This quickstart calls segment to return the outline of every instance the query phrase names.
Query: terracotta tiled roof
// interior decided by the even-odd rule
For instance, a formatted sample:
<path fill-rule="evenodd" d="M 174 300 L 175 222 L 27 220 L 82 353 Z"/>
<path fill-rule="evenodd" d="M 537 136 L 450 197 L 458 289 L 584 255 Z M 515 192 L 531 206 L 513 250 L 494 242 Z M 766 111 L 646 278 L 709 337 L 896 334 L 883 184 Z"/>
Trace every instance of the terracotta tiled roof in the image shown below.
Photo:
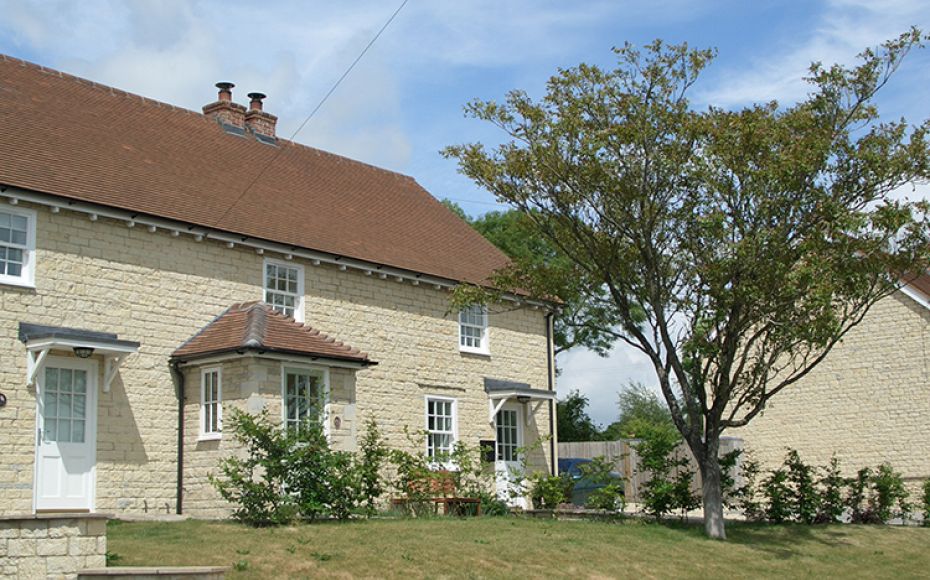
<path fill-rule="evenodd" d="M 369 360 L 368 355 L 294 320 L 275 310 L 266 303 L 253 301 L 233 305 L 221 314 L 171 354 L 174 359 L 187 360 L 215 354 L 242 351 L 264 351 L 350 361 L 365 364 L 377 364 Z"/>
<path fill-rule="evenodd" d="M 0 54 L 0 185 L 7 185 L 202 226 L 459 281 L 483 282 L 508 259 L 497 249 L 435 199 L 412 178 L 281 139 L 277 147 L 225 132 L 214 120 L 194 112 L 149 100 Z M 243 191 L 280 150 L 273 163 L 240 200 Z M 205 90 L 205 103 L 213 95 Z"/>

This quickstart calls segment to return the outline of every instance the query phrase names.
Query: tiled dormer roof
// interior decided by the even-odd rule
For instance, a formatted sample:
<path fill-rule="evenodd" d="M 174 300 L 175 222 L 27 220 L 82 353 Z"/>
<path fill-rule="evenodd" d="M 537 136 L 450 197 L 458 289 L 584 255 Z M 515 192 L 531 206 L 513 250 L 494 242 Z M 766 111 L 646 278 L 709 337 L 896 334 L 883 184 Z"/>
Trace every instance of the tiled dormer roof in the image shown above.
<path fill-rule="evenodd" d="M 216 121 L 199 113 L 153 101 L 0 54 L 0 184 L 225 231 L 252 238 L 374 263 L 451 280 L 481 283 L 508 261 L 501 252 L 429 194 L 413 178 L 282 139 L 272 146 L 249 135 L 239 136 L 226 132 Z M 208 79 L 204 79 L 205 102 L 210 96 Z"/>
<path fill-rule="evenodd" d="M 236 352 L 268 352 L 355 362 L 365 365 L 377 364 L 368 359 L 367 354 L 332 338 L 275 310 L 266 303 L 253 301 L 233 305 L 225 311 L 172 353 L 172 359 L 189 360 L 217 354 Z"/>

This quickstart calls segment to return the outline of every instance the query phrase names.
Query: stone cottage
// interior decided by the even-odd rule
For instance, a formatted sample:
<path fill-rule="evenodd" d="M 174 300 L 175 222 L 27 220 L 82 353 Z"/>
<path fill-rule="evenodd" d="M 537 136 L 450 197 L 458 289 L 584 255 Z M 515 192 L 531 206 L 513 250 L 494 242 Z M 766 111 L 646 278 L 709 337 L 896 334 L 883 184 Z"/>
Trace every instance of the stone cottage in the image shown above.
<path fill-rule="evenodd" d="M 219 458 L 235 447 L 222 421 L 232 407 L 266 411 L 286 425 L 308 418 L 321 421 L 335 447 L 352 450 L 364 420 L 375 418 L 392 446 L 408 446 L 403 429 L 425 433 L 413 447 L 435 456 L 458 442 L 494 444 L 495 466 L 501 473 L 518 463 L 518 448 L 552 434 L 555 421 L 550 305 L 507 295 L 503 303 L 450 312 L 450 289 L 461 283 L 486 283 L 490 274 L 507 262 L 504 256 L 409 177 L 282 139 L 275 134 L 276 117 L 263 110 L 263 94 L 251 92 L 249 108 L 233 101 L 232 83 L 218 83 L 219 98 L 196 113 L 0 55 L 0 336 L 0 513 L 47 512 L 181 513 L 196 516 L 222 516 L 228 509 L 206 480 Z M 556 459 L 549 440 L 528 458 L 533 470 L 553 470 Z"/>
<path fill-rule="evenodd" d="M 746 426 L 730 433 L 744 438 L 746 446 L 767 469 L 781 465 L 788 448 L 796 449 L 806 462 L 825 466 L 835 453 L 848 476 L 863 467 L 876 467 L 886 461 L 901 473 L 911 490 L 930 477 L 930 459 L 926 452 L 930 447 L 930 314 L 930 277 L 922 276 L 910 281 L 897 292 L 875 304 L 860 324 L 852 330 L 810 374 L 772 399 L 764 411 Z"/>

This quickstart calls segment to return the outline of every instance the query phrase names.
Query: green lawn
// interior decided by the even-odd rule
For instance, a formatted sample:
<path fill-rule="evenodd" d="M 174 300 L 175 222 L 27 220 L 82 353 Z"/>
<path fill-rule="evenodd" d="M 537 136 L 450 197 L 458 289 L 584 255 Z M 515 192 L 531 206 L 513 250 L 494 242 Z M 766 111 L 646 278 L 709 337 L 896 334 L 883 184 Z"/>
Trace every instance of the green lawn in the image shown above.
<path fill-rule="evenodd" d="M 438 578 L 445 577 L 486 578 L 540 577 L 602 578 L 631 577 L 659 578 L 756 577 L 814 577 L 899 578 L 926 577 L 930 568 L 930 529 L 858 526 L 729 525 L 729 542 L 705 540 L 699 527 L 646 524 L 636 521 L 609 523 L 501 518 L 439 519 L 383 520 L 305 525 L 282 528 L 253 529 L 231 522 L 186 521 L 182 522 L 110 523 L 107 544 L 115 565 L 230 565 L 229 578 L 316 577 Z"/>

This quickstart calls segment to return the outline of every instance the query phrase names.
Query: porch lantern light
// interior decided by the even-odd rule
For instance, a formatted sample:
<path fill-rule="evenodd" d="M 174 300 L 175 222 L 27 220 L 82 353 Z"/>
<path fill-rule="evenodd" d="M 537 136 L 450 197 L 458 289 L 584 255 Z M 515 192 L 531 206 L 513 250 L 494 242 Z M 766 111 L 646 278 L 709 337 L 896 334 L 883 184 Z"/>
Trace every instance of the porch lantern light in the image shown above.
<path fill-rule="evenodd" d="M 74 347 L 73 351 L 76 357 L 83 359 L 89 358 L 94 352 L 94 348 L 88 347 Z"/>
<path fill-rule="evenodd" d="M 527 395 L 520 395 L 516 397 L 516 398 L 518 402 L 524 404 L 528 403 L 531 399 L 531 397 Z"/>

